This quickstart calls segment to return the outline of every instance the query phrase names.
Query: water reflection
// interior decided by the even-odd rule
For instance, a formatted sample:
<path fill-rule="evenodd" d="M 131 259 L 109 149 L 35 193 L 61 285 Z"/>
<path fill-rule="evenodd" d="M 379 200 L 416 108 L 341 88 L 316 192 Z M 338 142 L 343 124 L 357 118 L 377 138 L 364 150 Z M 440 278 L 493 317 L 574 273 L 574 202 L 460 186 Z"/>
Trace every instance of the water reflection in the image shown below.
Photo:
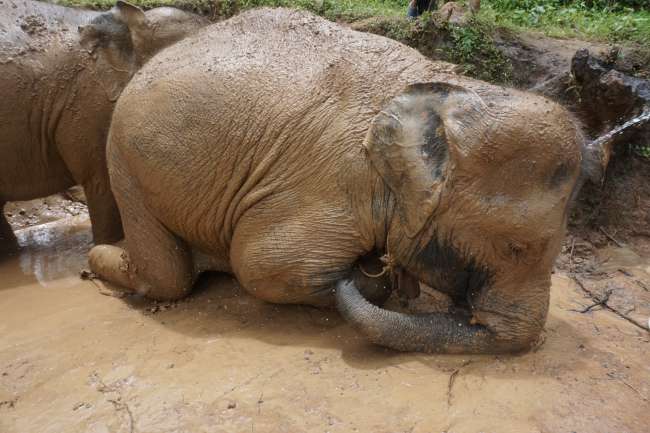
<path fill-rule="evenodd" d="M 41 285 L 46 287 L 54 280 L 64 277 L 78 275 L 79 271 L 87 265 L 87 253 L 92 245 L 92 235 L 88 218 L 84 216 L 66 218 L 49 223 L 23 229 L 16 232 L 19 247 L 18 251 L 6 254 L 1 258 L 0 269 L 0 290 L 36 280 Z"/>

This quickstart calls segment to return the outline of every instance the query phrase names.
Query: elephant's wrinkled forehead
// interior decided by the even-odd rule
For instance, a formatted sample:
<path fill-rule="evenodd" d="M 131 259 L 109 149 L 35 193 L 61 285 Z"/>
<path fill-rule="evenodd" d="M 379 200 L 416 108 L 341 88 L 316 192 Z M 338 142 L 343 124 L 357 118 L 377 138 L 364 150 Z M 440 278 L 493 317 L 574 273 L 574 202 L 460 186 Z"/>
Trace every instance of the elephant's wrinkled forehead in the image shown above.
<path fill-rule="evenodd" d="M 508 186 L 519 188 L 558 188 L 575 180 L 580 166 L 582 138 L 579 129 L 565 110 L 553 103 L 542 98 L 528 96 L 523 98 L 515 97 L 488 102 L 489 112 L 484 118 L 475 134 L 468 134 L 467 140 L 474 140 L 472 157 L 466 161 L 465 167 L 470 170 L 475 170 L 493 180 L 494 186 L 501 190 L 512 190 Z"/>

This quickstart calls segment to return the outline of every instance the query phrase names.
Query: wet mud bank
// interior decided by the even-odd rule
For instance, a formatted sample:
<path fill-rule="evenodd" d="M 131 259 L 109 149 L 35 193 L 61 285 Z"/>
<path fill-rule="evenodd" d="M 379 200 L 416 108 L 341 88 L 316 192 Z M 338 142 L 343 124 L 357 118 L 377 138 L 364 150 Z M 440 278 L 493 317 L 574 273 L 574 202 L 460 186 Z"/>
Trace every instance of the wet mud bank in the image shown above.
<path fill-rule="evenodd" d="M 645 432 L 650 419 L 647 409 L 650 396 L 650 332 L 634 324 L 650 314 L 650 261 L 627 249 L 613 246 L 597 251 L 576 241 L 561 255 L 551 291 L 551 307 L 542 346 L 521 356 L 438 356 L 399 353 L 372 346 L 331 310 L 267 304 L 247 295 L 227 275 L 213 274 L 203 278 L 191 296 L 178 303 L 154 303 L 138 297 L 109 297 L 96 282 L 78 278 L 92 241 L 88 219 L 82 213 L 37 225 L 16 228 L 21 250 L 0 260 L 0 431 L 8 433 L 41 432 L 340 432 L 522 432 Z"/>

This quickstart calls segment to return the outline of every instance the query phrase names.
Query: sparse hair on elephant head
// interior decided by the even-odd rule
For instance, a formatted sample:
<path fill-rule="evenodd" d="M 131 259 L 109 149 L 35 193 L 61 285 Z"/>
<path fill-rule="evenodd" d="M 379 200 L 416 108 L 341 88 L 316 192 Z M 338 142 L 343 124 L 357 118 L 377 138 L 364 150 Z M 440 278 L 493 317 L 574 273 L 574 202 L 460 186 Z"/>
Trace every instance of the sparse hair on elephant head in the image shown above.
<path fill-rule="evenodd" d="M 140 8 L 122 0 L 118 0 L 112 9 L 94 18 L 89 24 L 78 27 L 81 46 L 94 53 L 97 49 L 104 49 L 109 62 L 114 68 L 128 68 L 132 70 L 142 65 L 152 56 L 161 49 L 182 39 L 209 23 L 205 18 L 175 8 L 167 7 L 156 8 L 145 12 Z"/>

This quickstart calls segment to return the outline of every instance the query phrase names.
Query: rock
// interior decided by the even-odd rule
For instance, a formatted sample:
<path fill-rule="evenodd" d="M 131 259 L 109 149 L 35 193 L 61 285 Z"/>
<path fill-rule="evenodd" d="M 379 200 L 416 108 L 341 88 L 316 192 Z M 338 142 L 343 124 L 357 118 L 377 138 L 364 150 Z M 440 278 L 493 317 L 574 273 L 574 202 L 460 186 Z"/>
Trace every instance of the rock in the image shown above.
<path fill-rule="evenodd" d="M 577 51 L 572 60 L 571 70 L 579 90 L 581 101 L 580 109 L 590 132 L 595 135 L 601 134 L 630 119 L 641 114 L 646 107 L 650 107 L 650 81 L 628 75 L 615 69 L 614 65 L 610 64 L 591 55 L 588 50 L 582 49 Z M 650 143 L 650 125 L 646 124 L 642 129 L 641 137 L 646 143 Z M 630 133 L 639 134 L 640 130 L 634 130 Z"/>

